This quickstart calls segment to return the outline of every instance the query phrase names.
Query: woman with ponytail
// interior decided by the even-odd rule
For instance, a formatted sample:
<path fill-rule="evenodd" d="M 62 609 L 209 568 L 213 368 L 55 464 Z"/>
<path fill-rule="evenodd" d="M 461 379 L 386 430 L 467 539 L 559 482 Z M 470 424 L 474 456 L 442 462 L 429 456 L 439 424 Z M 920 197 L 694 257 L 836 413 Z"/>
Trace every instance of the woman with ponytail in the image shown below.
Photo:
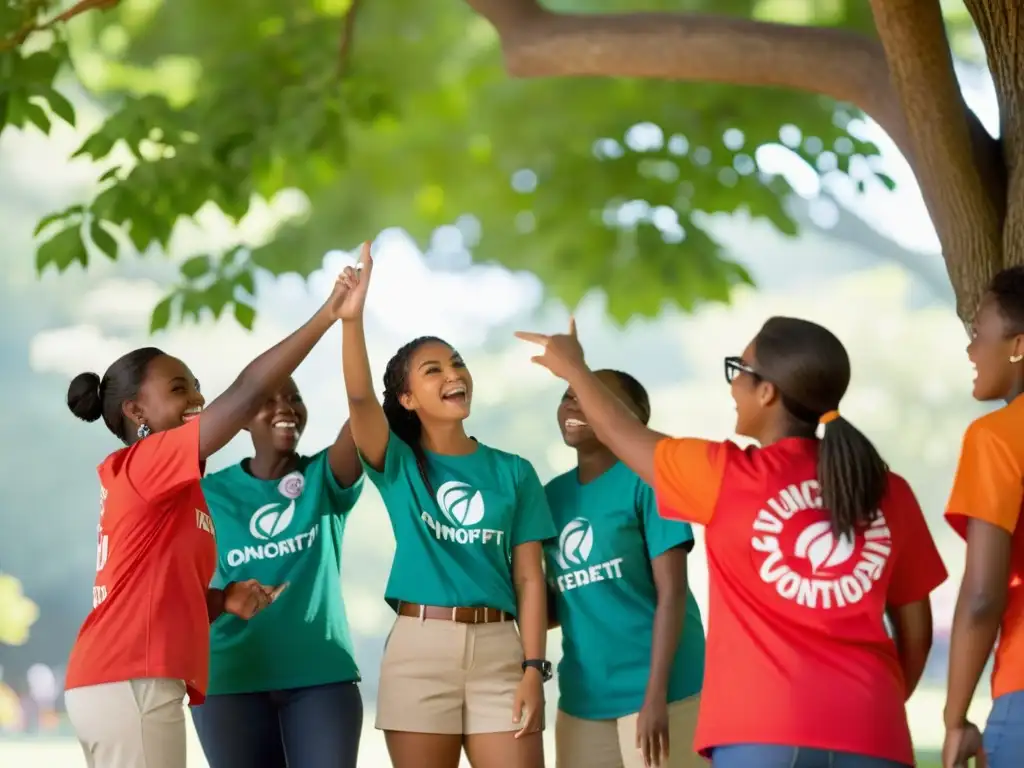
<path fill-rule="evenodd" d="M 695 746 L 717 768 L 893 768 L 915 764 L 904 704 L 920 679 L 931 644 L 932 624 L 929 595 L 947 576 L 917 502 L 906 481 L 890 472 L 870 441 L 838 412 L 850 379 L 850 361 L 840 341 L 825 328 L 802 319 L 770 318 L 741 356 L 725 358 L 725 372 L 737 410 L 736 432 L 761 444 L 744 450 L 730 442 L 671 438 L 650 429 L 587 368 L 573 325 L 567 335 L 516 334 L 545 348 L 534 360 L 567 382 L 596 437 L 656 490 L 661 513 L 706 526 L 710 597 L 705 672 Z M 886 616 L 894 629 L 891 638 L 885 630 Z"/>
<path fill-rule="evenodd" d="M 458 768 L 463 747 L 474 768 L 543 768 L 543 682 L 552 675 L 546 656 L 547 605 L 542 543 L 556 534 L 539 476 L 526 460 L 479 443 L 467 435 L 463 424 L 470 412 L 474 384 L 462 357 L 440 338 L 420 337 L 401 347 L 385 367 L 383 405 L 374 394 L 362 323 L 365 301 L 372 270 L 369 245 L 365 243 L 357 269 L 347 268 L 342 278 L 349 292 L 337 311 L 343 325 L 343 371 L 349 403 L 351 432 L 366 472 L 383 497 L 395 534 L 396 552 L 385 596 L 398 615 L 384 650 L 378 691 L 376 727 L 382 730 L 395 768 Z"/>

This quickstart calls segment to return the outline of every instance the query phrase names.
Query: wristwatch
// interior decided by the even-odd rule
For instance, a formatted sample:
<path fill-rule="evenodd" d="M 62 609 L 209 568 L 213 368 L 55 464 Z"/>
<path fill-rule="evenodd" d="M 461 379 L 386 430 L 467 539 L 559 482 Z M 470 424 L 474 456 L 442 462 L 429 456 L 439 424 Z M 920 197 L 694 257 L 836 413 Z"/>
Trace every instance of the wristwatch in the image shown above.
<path fill-rule="evenodd" d="M 522 668 L 524 672 L 529 668 L 533 668 L 537 670 L 541 673 L 542 679 L 545 682 L 549 681 L 553 676 L 552 663 L 543 659 L 527 659 L 522 664 Z"/>

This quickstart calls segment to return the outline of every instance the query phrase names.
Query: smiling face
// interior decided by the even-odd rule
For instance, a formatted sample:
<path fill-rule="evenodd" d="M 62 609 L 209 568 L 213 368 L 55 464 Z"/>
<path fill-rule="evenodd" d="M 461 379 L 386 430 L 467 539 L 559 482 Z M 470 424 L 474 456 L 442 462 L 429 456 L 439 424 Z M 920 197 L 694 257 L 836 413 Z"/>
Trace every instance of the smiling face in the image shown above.
<path fill-rule="evenodd" d="M 1024 355 L 1024 335 L 1010 333 L 1006 321 L 994 297 L 989 293 L 982 300 L 972 326 L 971 340 L 967 347 L 967 355 L 975 370 L 973 389 L 973 397 L 980 401 L 1010 399 L 1021 387 L 1021 378 L 1024 374 L 1024 361 L 1013 362 L 1017 355 Z"/>
<path fill-rule="evenodd" d="M 272 397 L 265 401 L 256 415 L 247 427 L 257 451 L 268 450 L 281 454 L 290 454 L 295 452 L 300 437 L 305 428 L 308 416 L 307 409 L 294 381 L 289 378 Z"/>
<path fill-rule="evenodd" d="M 575 394 L 570 386 L 565 392 L 557 410 L 557 420 L 565 444 L 576 449 L 601 446 L 591 427 L 586 421 Z M 619 377 L 609 370 L 597 371 L 597 376 L 608 389 L 640 417 L 642 417 L 636 405 L 630 398 Z"/>
<path fill-rule="evenodd" d="M 122 407 L 122 412 L 135 428 L 144 423 L 154 433 L 174 428 L 198 417 L 206 402 L 199 390 L 199 382 L 181 360 L 167 355 L 159 355 L 151 360 L 146 368 L 146 373 L 136 398 L 125 402 Z"/>
<path fill-rule="evenodd" d="M 467 367 L 459 354 L 444 342 L 432 340 L 425 342 L 415 349 L 409 357 L 405 382 L 407 390 L 398 397 L 405 409 L 414 410 L 422 421 L 462 421 L 470 415 L 473 389 L 473 382 Z"/>

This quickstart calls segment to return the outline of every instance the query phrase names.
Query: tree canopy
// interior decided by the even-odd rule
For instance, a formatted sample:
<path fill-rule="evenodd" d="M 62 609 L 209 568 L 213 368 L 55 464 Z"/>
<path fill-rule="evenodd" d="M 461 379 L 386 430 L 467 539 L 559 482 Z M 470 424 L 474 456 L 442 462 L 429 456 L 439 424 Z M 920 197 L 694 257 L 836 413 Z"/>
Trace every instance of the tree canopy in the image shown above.
<path fill-rule="evenodd" d="M 401 226 L 436 253 L 468 247 L 474 258 L 536 273 L 554 295 L 571 305 L 595 287 L 607 292 L 609 312 L 617 319 L 657 313 L 667 300 L 689 310 L 702 301 L 727 301 L 732 286 L 751 281 L 743 267 L 728 259 L 708 229 L 708 214 L 745 211 L 792 235 L 799 229 L 785 203 L 792 192 L 783 177 L 763 172 L 755 151 L 780 142 L 819 172 L 845 172 L 863 189 L 892 182 L 854 122 L 865 110 L 884 127 L 914 166 L 939 234 L 963 315 L 968 314 L 984 281 L 999 265 L 1023 262 L 1020 214 L 1008 202 L 1019 176 L 1016 98 L 1024 66 L 1009 60 L 1012 34 L 996 0 L 967 2 L 990 58 L 1004 115 L 1002 143 L 990 137 L 965 108 L 953 78 L 949 42 L 973 31 L 966 13 L 951 13 L 947 34 L 938 0 L 650 0 L 552 0 L 542 8 L 533 0 L 439 0 L 395 3 L 372 0 L 254 0 L 235 10 L 198 0 L 82 0 L 60 13 L 49 0 L 11 0 L 0 7 L 0 128 L 49 131 L 58 120 L 74 124 L 77 93 L 101 105 L 108 116 L 74 154 L 98 163 L 95 195 L 38 222 L 37 268 L 62 270 L 104 255 L 165 250 L 176 224 L 212 204 L 238 222 L 256 201 L 298 189 L 308 204 L 266 238 L 214 253 L 198 253 L 181 264 L 181 281 L 154 310 L 151 327 L 228 310 L 251 327 L 254 269 L 309 274 L 331 248 L 350 247 L 388 226 Z"/>

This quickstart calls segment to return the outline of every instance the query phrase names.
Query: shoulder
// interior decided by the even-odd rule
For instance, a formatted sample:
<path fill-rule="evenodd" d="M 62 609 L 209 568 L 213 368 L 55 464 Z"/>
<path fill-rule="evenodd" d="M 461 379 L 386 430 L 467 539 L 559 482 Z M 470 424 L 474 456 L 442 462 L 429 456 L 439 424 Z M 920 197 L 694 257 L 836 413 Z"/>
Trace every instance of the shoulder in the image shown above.
<path fill-rule="evenodd" d="M 328 448 L 325 448 L 315 453 L 308 455 L 300 455 L 297 463 L 296 470 L 304 475 L 308 474 L 328 461 Z"/>
<path fill-rule="evenodd" d="M 996 441 L 1006 443 L 1016 436 L 1024 420 L 1020 416 L 1024 413 L 1023 409 L 1006 406 L 979 417 L 970 424 L 965 432 L 964 439 L 965 444 L 984 441 Z"/>
<path fill-rule="evenodd" d="M 575 469 L 571 469 L 549 480 L 544 486 L 545 491 L 549 496 L 557 494 L 567 487 L 571 485 L 575 482 Z"/>
<path fill-rule="evenodd" d="M 244 471 L 241 466 L 241 463 L 236 463 L 207 475 L 201 480 L 201 484 L 204 490 L 209 489 L 218 489 L 236 482 L 237 474 Z"/>
<path fill-rule="evenodd" d="M 526 459 L 520 455 L 499 449 L 478 441 L 478 448 L 477 455 L 479 459 L 489 462 L 493 466 L 499 468 L 507 468 L 518 479 L 530 474 L 536 474 L 532 464 Z"/>

